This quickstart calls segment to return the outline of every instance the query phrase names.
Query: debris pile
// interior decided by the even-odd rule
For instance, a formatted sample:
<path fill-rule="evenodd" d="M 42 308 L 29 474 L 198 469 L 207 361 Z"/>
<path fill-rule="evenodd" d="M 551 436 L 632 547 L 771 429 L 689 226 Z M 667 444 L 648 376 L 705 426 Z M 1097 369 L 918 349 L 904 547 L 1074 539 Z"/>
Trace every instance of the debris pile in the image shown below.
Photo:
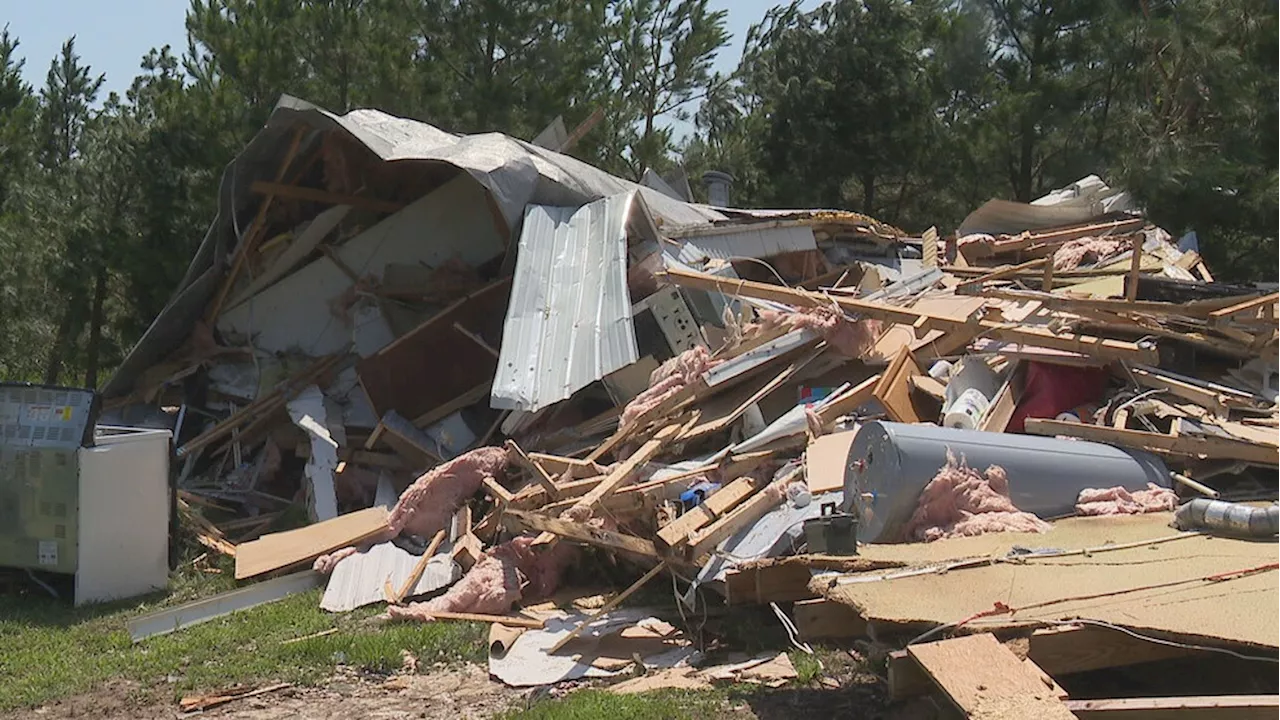
<path fill-rule="evenodd" d="M 381 597 L 392 618 L 544 624 L 530 609 L 603 563 L 640 580 L 585 617 L 517 637 L 551 655 L 605 627 L 611 610 L 656 575 L 675 574 L 682 604 L 710 594 L 730 603 L 826 603 L 803 612 L 812 630 L 838 607 L 850 632 L 870 621 L 948 624 L 991 608 L 945 606 L 946 593 L 926 590 L 940 558 L 970 558 L 1018 545 L 1025 573 L 1055 554 L 1170 535 L 1174 504 L 1196 496 L 1252 502 L 1276 497 L 1276 288 L 1216 283 L 1195 250 L 1181 248 L 1119 193 L 1092 177 L 1032 205 L 991 200 L 947 237 L 932 228 L 918 237 L 851 211 L 718 209 L 615 178 L 569 157 L 495 135 L 462 137 L 365 109 L 337 117 L 309 106 L 284 105 L 228 171 L 219 213 L 177 293 L 106 388 L 107 408 L 124 422 L 160 406 L 172 420 L 179 461 L 176 481 L 188 529 L 214 552 L 234 554 L 243 580 L 311 565 L 335 577 L 375 577 L 374 563 L 390 563 Z M 907 618 L 881 612 L 881 594 L 912 582 L 938 603 Z M 837 542 L 853 532 L 859 555 L 843 558 L 805 551 L 818 537 Z M 1105 565 L 1070 569 L 1088 584 L 1118 583 Z M 1039 620 L 1062 620 L 1053 597 L 1026 598 Z M 1208 575 L 1191 561 L 1164 563 L 1162 571 Z M 866 572 L 882 573 L 887 582 L 844 582 Z M 1199 546 L 1185 540 L 1158 546 L 1175 553 Z M 993 559 L 974 572 L 1016 571 Z M 864 446 L 872 425 L 888 439 Z M 894 427 L 935 431 L 896 435 Z"/>

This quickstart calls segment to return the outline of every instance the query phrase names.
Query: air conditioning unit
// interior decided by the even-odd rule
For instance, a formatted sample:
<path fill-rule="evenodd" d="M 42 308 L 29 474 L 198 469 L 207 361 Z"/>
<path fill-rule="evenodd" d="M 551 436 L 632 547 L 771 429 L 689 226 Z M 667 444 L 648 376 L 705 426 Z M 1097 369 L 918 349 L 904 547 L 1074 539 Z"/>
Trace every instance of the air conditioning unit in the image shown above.
<path fill-rule="evenodd" d="M 0 384 L 0 565 L 75 576 L 75 604 L 136 596 L 167 585 L 170 496 L 169 483 L 170 431 L 96 426 L 97 402 L 91 390 L 23 384 Z"/>

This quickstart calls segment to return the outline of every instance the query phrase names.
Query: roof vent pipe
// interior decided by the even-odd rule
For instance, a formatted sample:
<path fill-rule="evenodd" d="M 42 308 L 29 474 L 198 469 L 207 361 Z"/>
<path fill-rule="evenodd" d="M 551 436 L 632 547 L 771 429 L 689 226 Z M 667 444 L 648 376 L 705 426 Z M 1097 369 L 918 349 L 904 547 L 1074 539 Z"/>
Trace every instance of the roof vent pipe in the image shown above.
<path fill-rule="evenodd" d="M 707 192 L 709 205 L 719 207 L 730 207 L 730 194 L 734 178 L 726 173 L 714 170 L 705 172 L 702 176 L 702 180 Z"/>

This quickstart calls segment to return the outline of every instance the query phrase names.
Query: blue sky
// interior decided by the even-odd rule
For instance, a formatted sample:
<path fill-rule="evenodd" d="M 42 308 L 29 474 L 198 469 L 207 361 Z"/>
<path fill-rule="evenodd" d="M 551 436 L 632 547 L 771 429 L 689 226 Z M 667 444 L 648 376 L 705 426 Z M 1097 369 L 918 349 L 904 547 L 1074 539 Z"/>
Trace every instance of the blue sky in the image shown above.
<path fill-rule="evenodd" d="M 106 73 L 103 97 L 111 90 L 123 93 L 138 71 L 140 59 L 152 48 L 170 44 L 177 55 L 186 48 L 184 21 L 188 0 L 0 0 L 0 22 L 8 24 L 10 33 L 21 40 L 17 55 L 26 59 L 24 74 L 28 82 L 37 88 L 43 85 L 51 61 L 69 36 L 75 35 L 78 54 L 98 73 Z M 730 46 L 720 52 L 716 61 L 717 69 L 725 73 L 736 67 L 746 32 L 779 0 L 712 0 L 711 7 L 729 10 L 727 26 L 733 37 Z M 808 7 L 818 4 L 810 0 L 803 4 Z"/>

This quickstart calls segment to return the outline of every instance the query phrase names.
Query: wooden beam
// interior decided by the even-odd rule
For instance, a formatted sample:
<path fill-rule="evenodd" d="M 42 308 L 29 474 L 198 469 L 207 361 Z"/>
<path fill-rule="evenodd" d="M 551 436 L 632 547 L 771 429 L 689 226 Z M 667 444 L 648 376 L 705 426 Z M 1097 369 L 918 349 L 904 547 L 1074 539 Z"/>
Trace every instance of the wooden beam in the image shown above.
<path fill-rule="evenodd" d="M 1146 450 L 1158 453 L 1209 459 L 1236 460 L 1270 466 L 1280 465 L 1280 455 L 1275 447 L 1268 447 L 1220 437 L 1183 435 L 1178 437 L 1143 431 L 1127 430 L 1077 423 L 1072 423 L 1043 419 L 1028 419 L 1025 423 L 1026 433 L 1052 436 L 1059 435 Z"/>
<path fill-rule="evenodd" d="M 679 425 L 673 424 L 665 427 L 630 456 L 617 464 L 611 472 L 594 488 L 579 500 L 576 506 L 590 509 L 631 481 L 636 470 L 657 455 L 683 428 Z"/>
<path fill-rule="evenodd" d="M 542 532 L 549 532 L 567 539 L 608 549 L 628 552 L 655 558 L 661 558 L 652 541 L 631 535 L 600 529 L 587 524 L 549 517 L 536 513 L 518 510 L 508 510 L 504 515 L 504 519 L 525 528 Z"/>
<path fill-rule="evenodd" d="M 424 573 L 428 564 L 444 540 L 446 531 L 442 528 L 435 535 L 421 557 L 415 565 L 409 576 L 396 592 L 393 598 L 389 599 L 389 603 L 399 605 L 407 596 L 408 598 Z"/>
<path fill-rule="evenodd" d="M 1214 311 L 1209 314 L 1210 318 L 1215 321 L 1221 321 L 1245 312 L 1254 311 L 1265 306 L 1273 305 L 1280 301 L 1280 293 L 1273 293 L 1245 301 L 1229 307 Z"/>
<path fill-rule="evenodd" d="M 668 280 L 682 287 L 720 291 L 729 296 L 740 296 L 769 300 L 799 307 L 829 306 L 833 302 L 849 313 L 900 324 L 912 325 L 923 316 L 935 327 L 944 330 L 972 329 L 1005 342 L 1025 344 L 1105 358 L 1151 363 L 1158 359 L 1156 350 L 1133 342 L 1076 334 L 1054 334 L 1050 330 L 985 320 L 961 319 L 889 304 L 797 290 L 763 283 L 715 276 L 697 272 L 673 268 L 662 273 Z"/>
<path fill-rule="evenodd" d="M 250 187 L 252 193 L 304 201 L 315 202 L 331 205 L 348 205 L 356 208 L 384 214 L 395 213 L 403 208 L 405 204 L 366 197 L 335 193 L 320 189 L 285 184 L 278 182 L 254 181 Z"/>
<path fill-rule="evenodd" d="M 266 217 L 275 196 L 269 195 L 260 204 L 257 214 L 236 247 L 231 266 L 212 304 L 205 315 L 206 322 L 211 325 L 216 321 L 231 289 L 233 288 L 240 272 L 249 254 L 257 246 L 265 232 Z M 274 178 L 277 182 L 281 180 L 295 157 L 307 128 L 304 124 L 296 129 L 290 144 Z"/>
<path fill-rule="evenodd" d="M 908 646 L 906 652 L 942 690 L 954 704 L 969 718 L 1005 718 L 1022 717 L 1040 720 L 1076 720 L 1074 716 L 1055 694 L 1055 689 L 1044 681 L 1039 670 L 1021 660 L 989 634 L 963 636 L 941 641 Z"/>
<path fill-rule="evenodd" d="M 692 534 L 687 541 L 688 551 L 684 554 L 690 559 L 696 561 L 709 553 L 723 541 L 745 526 L 754 522 L 786 498 L 769 486 L 782 488 L 803 475 L 803 467 L 799 466 L 771 483 L 762 490 L 749 498 L 729 513 L 705 528 Z"/>
<path fill-rule="evenodd" d="M 1228 397 L 1209 388 L 1205 388 L 1159 373 L 1140 368 L 1130 367 L 1128 373 L 1118 372 L 1117 375 L 1123 379 L 1130 377 L 1143 387 L 1166 390 L 1175 396 L 1192 402 L 1222 417 L 1226 417 L 1228 410 Z"/>
<path fill-rule="evenodd" d="M 506 445 L 510 458 L 515 462 L 531 472 L 536 482 L 541 486 L 548 497 L 557 500 L 560 496 L 560 490 L 545 469 L 526 454 L 514 440 L 508 439 Z"/>
<path fill-rule="evenodd" d="M 816 412 L 825 427 L 833 423 L 840 417 L 852 412 L 875 397 L 873 391 L 880 381 L 881 375 L 877 374 L 868 378 L 836 398 L 831 399 Z"/>
<path fill-rule="evenodd" d="M 1198 655 L 1208 655 L 1204 652 L 1145 641 L 1120 631 L 1094 626 L 1078 626 L 1037 630 L 1029 640 L 1028 656 L 1047 672 L 1056 677 L 1070 674 Z"/>
<path fill-rule="evenodd" d="M 965 281 L 956 287 L 954 291 L 960 294 L 976 294 L 984 283 L 992 281 L 1005 279 L 1035 268 L 1043 264 L 1052 265 L 1051 258 L 1040 258 L 1014 265 L 1006 265 L 973 279 Z"/>
<path fill-rule="evenodd" d="M 641 587 L 667 568 L 666 562 L 660 562 L 631 585 L 615 596 L 590 615 L 586 619 L 548 649 L 547 654 L 555 654 L 587 628 L 590 624 L 600 617 L 618 606 L 628 597 L 638 591 Z"/>
<path fill-rule="evenodd" d="M 1131 303 L 1136 301 L 1141 270 L 1142 247 L 1144 240 L 1143 235 L 1136 235 L 1131 239 L 1132 247 L 1132 257 L 1130 269 L 1128 275 L 1128 284 L 1126 290 L 1126 301 Z"/>
<path fill-rule="evenodd" d="M 421 415 L 413 420 L 413 425 L 420 428 L 429 426 L 445 418 L 462 409 L 478 402 L 491 392 L 492 380 L 488 380 L 472 388 L 456 398 L 437 407 Z"/>
<path fill-rule="evenodd" d="M 714 493 L 699 505 L 680 516 L 660 529 L 657 534 L 659 547 L 670 548 L 683 544 L 692 533 L 710 524 L 758 490 L 763 485 L 762 481 L 752 477 L 740 477 Z"/>
<path fill-rule="evenodd" d="M 1066 701 L 1065 706 L 1081 720 L 1275 720 L 1280 709 L 1280 697 L 1273 695 L 1251 695 L 1231 696 L 1219 696 L 1109 699 Z"/>
<path fill-rule="evenodd" d="M 450 620 L 486 623 L 494 623 L 511 627 L 534 629 L 545 629 L 545 620 L 516 616 L 453 612 L 439 611 L 428 613 L 429 617 L 438 620 Z"/>

